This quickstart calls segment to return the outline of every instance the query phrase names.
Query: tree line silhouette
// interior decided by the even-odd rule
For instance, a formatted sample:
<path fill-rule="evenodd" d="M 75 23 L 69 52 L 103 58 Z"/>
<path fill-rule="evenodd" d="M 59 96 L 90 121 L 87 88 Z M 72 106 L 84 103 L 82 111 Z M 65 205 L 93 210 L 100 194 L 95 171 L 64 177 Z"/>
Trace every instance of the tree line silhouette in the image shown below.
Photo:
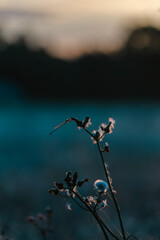
<path fill-rule="evenodd" d="M 58 98 L 65 99 L 74 98 L 97 99 L 149 99 L 160 100 L 159 87 L 160 51 L 160 31 L 152 27 L 145 27 L 143 28 L 135 29 L 130 35 L 123 48 L 119 51 L 111 55 L 99 53 L 93 53 L 89 55 L 85 55 L 79 58 L 69 61 L 57 58 L 49 55 L 42 49 L 33 50 L 28 47 L 24 39 L 19 39 L 17 42 L 10 44 L 0 40 L 0 79 L 8 79 L 8 81 L 21 87 L 24 92 L 24 96 L 28 96 L 34 98 L 53 99 Z"/>

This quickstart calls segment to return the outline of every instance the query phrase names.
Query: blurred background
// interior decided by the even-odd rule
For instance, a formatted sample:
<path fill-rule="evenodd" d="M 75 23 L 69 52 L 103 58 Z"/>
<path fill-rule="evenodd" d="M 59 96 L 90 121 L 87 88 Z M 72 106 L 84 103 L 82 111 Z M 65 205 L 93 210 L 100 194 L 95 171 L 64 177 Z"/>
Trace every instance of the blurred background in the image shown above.
<path fill-rule="evenodd" d="M 0 193 L 0 230 L 5 229 L 9 237 L 16 240 L 42 239 L 39 234 L 26 220 L 26 216 L 45 211 L 45 207 L 50 205 L 53 209 L 53 226 L 54 234 L 47 239 L 68 240 L 104 239 L 91 216 L 85 213 L 72 202 L 72 211 L 68 211 L 65 206 L 68 202 L 48 194 L 47 190 L 53 187 L 53 181 L 63 181 L 66 171 L 78 171 L 80 180 L 87 177 L 91 180 L 82 188 L 85 196 L 94 193 L 93 184 L 96 179 L 104 179 L 104 175 L 96 146 L 92 144 L 90 137 L 82 131 L 78 131 L 74 123 L 69 123 L 49 137 L 48 134 L 54 126 L 73 116 L 83 120 L 85 116 L 90 116 L 92 124 L 90 131 L 97 129 L 102 122 L 108 122 L 109 116 L 116 120 L 114 133 L 105 138 L 110 144 L 110 153 L 106 156 L 114 186 L 117 191 L 117 195 L 126 231 L 137 236 L 139 240 L 160 240 L 160 161 L 160 90 L 159 86 L 160 52 L 160 2 L 145 0 L 138 1 L 130 0 L 37 0 L 33 1 L 29 0 L 0 0 Z M 115 211 L 109 205 L 101 214 L 104 220 L 114 228 L 113 221 L 119 228 Z"/>

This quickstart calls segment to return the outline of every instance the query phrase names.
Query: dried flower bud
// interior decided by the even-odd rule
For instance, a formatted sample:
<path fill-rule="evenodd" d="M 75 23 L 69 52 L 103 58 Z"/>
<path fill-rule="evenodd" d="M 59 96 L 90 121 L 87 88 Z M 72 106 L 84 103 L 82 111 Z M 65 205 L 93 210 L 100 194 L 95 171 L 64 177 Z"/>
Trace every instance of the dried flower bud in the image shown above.
<path fill-rule="evenodd" d="M 108 142 L 106 142 L 103 150 L 101 151 L 104 152 L 110 152 L 110 151 L 109 147 Z"/>
<path fill-rule="evenodd" d="M 97 141 L 100 136 L 100 132 L 98 131 L 93 130 L 93 132 L 92 133 L 95 139 L 96 139 Z"/>
<path fill-rule="evenodd" d="M 71 173 L 70 171 L 66 173 L 66 178 L 64 179 L 69 186 L 71 185 L 72 181 L 72 176 L 71 178 L 72 172 Z"/>
<path fill-rule="evenodd" d="M 109 122 L 108 125 L 107 125 L 103 123 L 100 125 L 100 127 L 102 130 L 103 131 L 107 134 L 108 132 L 109 134 L 113 132 L 112 131 L 114 128 L 115 120 L 113 118 L 109 118 Z"/>
<path fill-rule="evenodd" d="M 76 123 L 78 127 L 82 127 L 82 121 L 78 120 L 77 118 L 73 118 L 72 116 L 71 120 L 74 121 L 76 122 L 74 123 Z"/>
<path fill-rule="evenodd" d="M 93 124 L 91 122 L 91 120 L 87 115 L 82 123 L 82 127 L 84 128 L 89 127 L 89 125 Z"/>
<path fill-rule="evenodd" d="M 107 199 L 104 200 L 99 204 L 98 209 L 102 209 L 101 210 L 107 206 Z"/>
<path fill-rule="evenodd" d="M 92 140 L 94 144 L 96 144 L 100 136 L 100 135 L 99 131 L 93 130 L 92 133 L 93 137 L 91 137 Z"/>
<path fill-rule="evenodd" d="M 27 219 L 27 221 L 33 223 L 35 221 L 35 217 L 33 216 L 28 216 Z"/>
<path fill-rule="evenodd" d="M 58 189 L 52 189 L 47 191 L 49 192 L 47 193 L 51 193 L 49 194 L 53 193 L 54 195 L 58 195 L 59 191 Z"/>
<path fill-rule="evenodd" d="M 52 214 L 52 209 L 49 205 L 48 207 L 47 205 L 46 210 L 47 215 L 50 214 Z"/>
<path fill-rule="evenodd" d="M 78 172 L 75 172 L 73 176 L 72 182 L 73 184 L 73 186 L 75 186 L 78 178 Z"/>
<path fill-rule="evenodd" d="M 89 181 L 89 179 L 87 178 L 81 181 L 78 181 L 77 184 L 78 187 L 81 187 L 84 183 Z"/>
<path fill-rule="evenodd" d="M 38 213 L 37 216 L 38 219 L 44 221 L 46 221 L 46 216 L 41 213 Z"/>
<path fill-rule="evenodd" d="M 104 132 L 101 128 L 100 126 L 98 130 L 98 131 L 93 130 L 92 133 L 93 137 L 91 137 L 92 140 L 95 145 L 99 139 L 100 142 L 101 141 L 102 141 L 104 136 Z"/>
<path fill-rule="evenodd" d="M 63 190 L 64 189 L 64 185 L 65 184 L 61 183 L 54 182 L 54 184 L 59 190 Z"/>
<path fill-rule="evenodd" d="M 87 196 L 86 201 L 86 203 L 87 201 L 89 205 L 93 205 L 97 204 L 97 197 L 95 196 Z"/>

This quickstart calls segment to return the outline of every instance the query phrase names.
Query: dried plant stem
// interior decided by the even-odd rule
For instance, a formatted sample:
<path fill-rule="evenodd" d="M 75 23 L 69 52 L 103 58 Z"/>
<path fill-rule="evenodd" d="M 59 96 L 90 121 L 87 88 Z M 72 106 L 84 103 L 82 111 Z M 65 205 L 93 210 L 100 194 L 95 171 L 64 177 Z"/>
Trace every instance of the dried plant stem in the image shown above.
<path fill-rule="evenodd" d="M 111 196 L 115 205 L 119 220 L 122 233 L 123 236 L 123 240 L 126 240 L 126 238 L 123 224 L 122 219 L 120 212 L 120 209 L 117 201 L 113 191 L 112 188 L 111 184 L 109 179 L 107 166 L 106 166 L 102 151 L 101 150 L 100 143 L 99 145 L 99 140 L 95 139 L 94 135 L 91 133 L 85 128 L 82 128 L 93 138 L 94 138 L 98 147 L 99 152 L 101 157 L 102 162 L 105 174 L 108 184 L 111 194 Z"/>
<path fill-rule="evenodd" d="M 106 240 L 109 240 L 108 236 L 106 232 L 102 223 L 95 212 L 96 211 L 93 211 L 90 207 L 82 198 L 79 194 L 76 193 L 78 192 L 76 192 L 72 190 L 72 191 L 79 200 L 85 205 L 95 218 L 97 221 L 103 233 Z"/>
<path fill-rule="evenodd" d="M 75 195 L 88 209 L 96 219 L 99 224 L 101 223 L 106 229 L 114 239 L 119 240 L 120 240 L 112 231 L 103 221 L 100 217 L 96 211 L 97 210 L 92 210 L 92 208 L 83 200 L 81 196 L 74 191 L 72 191 Z"/>
<path fill-rule="evenodd" d="M 76 200 L 74 200 L 76 199 L 71 196 L 72 200 L 81 208 L 84 210 L 89 212 L 90 210 L 89 209 L 84 207 Z"/>
<path fill-rule="evenodd" d="M 97 215 L 99 219 L 102 223 L 104 227 L 108 230 L 112 237 L 117 240 L 121 240 L 116 236 L 115 236 L 113 232 L 111 230 L 103 221 L 98 214 Z"/>
<path fill-rule="evenodd" d="M 113 118 L 108 120 L 110 121 L 108 125 L 104 127 L 104 124 L 99 126 L 97 133 L 94 129 L 93 134 L 85 128 L 90 124 L 90 118 L 86 117 L 84 121 L 79 121 L 78 119 L 74 118 L 70 118 L 68 119 L 64 122 L 55 127 L 53 131 L 48 135 L 50 135 L 59 128 L 65 124 L 71 121 L 75 121 L 76 125 L 77 124 L 78 128 L 82 128 L 86 133 L 90 135 L 93 142 L 97 145 L 100 156 L 107 181 L 107 182 L 111 195 L 108 192 L 108 195 L 113 202 L 115 206 L 117 213 L 121 230 L 122 231 L 118 233 L 122 236 L 121 237 L 117 237 L 110 228 L 106 225 L 98 214 L 97 211 L 98 207 L 96 210 L 97 205 L 94 206 L 96 207 L 92 207 L 79 193 L 80 192 L 75 191 L 72 186 L 69 190 L 73 193 L 70 196 L 74 202 L 75 202 L 83 209 L 90 212 L 94 217 L 99 225 L 102 231 L 105 238 L 105 240 L 109 240 L 107 233 L 108 233 L 116 240 L 119 240 L 123 238 L 123 240 L 128 240 L 132 235 L 127 238 L 124 228 L 121 215 L 119 206 L 116 198 L 114 192 L 112 185 L 110 176 L 109 171 L 104 159 L 103 152 L 109 152 L 109 150 L 106 146 L 108 147 L 108 145 L 106 145 L 103 150 L 101 149 L 100 142 L 107 133 L 111 133 L 113 128 L 114 128 L 114 122 Z M 78 200 L 77 200 L 73 197 L 76 196 Z M 75 181 L 74 185 L 75 186 L 76 185 L 76 181 Z M 68 178 L 70 177 L 68 172 Z M 75 176 L 73 176 L 74 180 L 75 180 Z M 64 195 L 62 194 L 58 194 L 62 196 Z M 70 186 L 70 181 L 68 185 Z M 136 236 L 135 239 L 137 239 Z"/>
<path fill-rule="evenodd" d="M 117 201 L 113 191 L 112 188 L 111 184 L 109 179 L 107 166 L 106 166 L 102 151 L 101 150 L 99 142 L 99 140 L 95 139 L 94 135 L 91 133 L 85 128 L 82 128 L 93 138 L 94 138 L 98 147 L 99 152 L 101 157 L 102 162 L 105 174 L 108 184 L 111 194 L 111 196 L 115 205 L 119 220 L 122 233 L 123 237 L 123 240 L 126 240 L 126 238 L 123 224 L 122 219 L 120 212 L 120 209 Z"/>
<path fill-rule="evenodd" d="M 119 220 L 122 233 L 123 237 L 123 240 L 126 240 L 126 238 L 123 224 L 120 212 L 120 209 L 117 201 L 113 191 L 112 188 L 111 184 L 109 179 L 107 166 L 106 166 L 102 151 L 101 150 L 100 145 L 98 140 L 97 143 L 98 148 L 101 158 L 105 174 L 105 175 L 107 179 L 108 184 L 111 194 L 112 198 L 116 208 Z"/>

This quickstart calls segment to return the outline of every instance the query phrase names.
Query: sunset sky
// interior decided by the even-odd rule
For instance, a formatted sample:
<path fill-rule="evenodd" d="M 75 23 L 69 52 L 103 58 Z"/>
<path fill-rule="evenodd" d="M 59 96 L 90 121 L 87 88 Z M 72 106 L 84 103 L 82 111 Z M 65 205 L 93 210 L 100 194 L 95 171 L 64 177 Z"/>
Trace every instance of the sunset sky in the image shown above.
<path fill-rule="evenodd" d="M 149 25 L 160 27 L 160 0 L 89 0 L 25 0 L 21 1 L 17 0 L 0 0 L 0 32 L 2 36 L 10 42 L 15 40 L 20 36 L 24 35 L 30 45 L 37 46 L 42 46 L 50 52 L 60 57 L 72 57 L 77 56 L 84 52 L 89 52 L 93 50 L 106 51 L 111 52 L 117 49 L 122 45 L 126 38 L 128 33 L 135 27 Z"/>

